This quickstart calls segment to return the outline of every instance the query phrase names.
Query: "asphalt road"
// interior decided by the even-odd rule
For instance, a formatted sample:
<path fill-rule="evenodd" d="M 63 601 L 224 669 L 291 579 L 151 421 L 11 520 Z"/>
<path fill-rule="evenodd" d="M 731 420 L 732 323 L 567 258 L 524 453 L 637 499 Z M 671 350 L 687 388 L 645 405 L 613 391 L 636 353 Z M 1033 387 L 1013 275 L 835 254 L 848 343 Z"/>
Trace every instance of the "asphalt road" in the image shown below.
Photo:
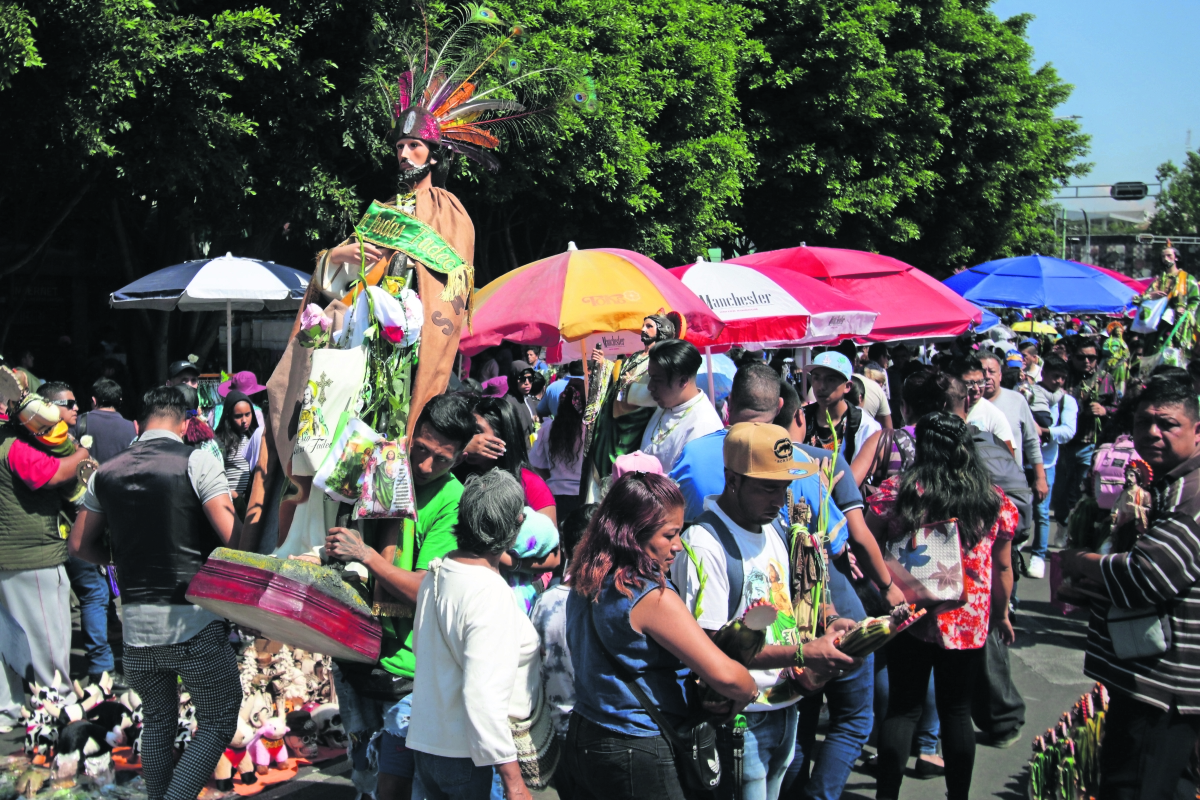
<path fill-rule="evenodd" d="M 1019 582 L 1020 607 L 1014 622 L 1018 638 L 1012 650 L 1013 677 L 1027 704 L 1027 722 L 1020 740 L 1009 749 L 1000 750 L 980 744 L 977 751 L 972 796 L 976 798 L 999 798 L 1015 800 L 1026 797 L 1026 767 L 1033 737 L 1049 728 L 1092 684 L 1082 674 L 1086 619 L 1081 613 L 1069 618 L 1054 613 L 1049 604 L 1048 581 L 1023 579 Z M 350 765 L 344 757 L 315 767 L 304 767 L 293 781 L 272 786 L 257 797 L 263 800 L 276 800 L 283 797 L 295 800 L 354 800 L 356 792 L 349 780 Z M 944 797 L 943 779 L 917 780 L 910 775 L 902 785 L 901 800 L 927 800 Z M 860 767 L 852 774 L 842 798 L 849 800 L 874 800 L 875 779 Z M 0 754 L 20 750 L 20 731 L 0 736 Z M 536 794 L 543 800 L 557 800 L 557 793 L 550 789 Z"/>

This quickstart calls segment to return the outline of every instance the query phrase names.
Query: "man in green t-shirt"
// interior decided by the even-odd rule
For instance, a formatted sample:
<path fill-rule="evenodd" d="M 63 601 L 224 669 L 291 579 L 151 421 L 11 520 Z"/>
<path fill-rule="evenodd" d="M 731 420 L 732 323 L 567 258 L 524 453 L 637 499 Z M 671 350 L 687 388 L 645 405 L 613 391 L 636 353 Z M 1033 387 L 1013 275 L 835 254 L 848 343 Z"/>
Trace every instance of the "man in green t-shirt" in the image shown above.
<path fill-rule="evenodd" d="M 344 528 L 331 529 L 324 545 L 329 558 L 362 563 L 370 573 L 373 592 L 384 631 L 380 659 L 374 670 L 352 670 L 351 665 L 339 665 L 337 687 L 344 726 L 353 739 L 351 754 L 355 769 L 355 785 L 366 794 L 372 791 L 365 772 L 367 768 L 366 746 L 374 732 L 380 729 L 376 800 L 407 800 L 411 795 L 413 760 L 406 741 L 415 663 L 412 651 L 412 623 L 418 589 L 431 560 L 441 558 L 457 547 L 454 533 L 463 486 L 449 471 L 461 460 L 464 449 L 478 430 L 469 400 L 462 395 L 444 394 L 429 400 L 414 429 L 409 459 L 415 491 L 417 520 L 393 520 L 384 528 L 377 550 L 365 544 L 357 532 Z M 411 526 L 412 553 L 404 552 L 405 526 Z"/>

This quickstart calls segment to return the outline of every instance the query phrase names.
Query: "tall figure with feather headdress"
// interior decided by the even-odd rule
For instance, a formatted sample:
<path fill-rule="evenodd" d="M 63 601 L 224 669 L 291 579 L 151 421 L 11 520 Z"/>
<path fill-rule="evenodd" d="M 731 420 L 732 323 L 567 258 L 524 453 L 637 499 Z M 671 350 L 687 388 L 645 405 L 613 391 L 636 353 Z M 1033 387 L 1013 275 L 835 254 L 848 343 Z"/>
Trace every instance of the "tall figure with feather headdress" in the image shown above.
<path fill-rule="evenodd" d="M 1179 267 L 1179 251 L 1168 241 L 1161 254 L 1162 270 L 1143 294 L 1134 298 L 1135 303 L 1164 298 L 1169 298 L 1168 304 L 1171 314 L 1165 316 L 1159 327 L 1159 347 L 1173 345 L 1190 354 L 1196 350 L 1197 328 L 1196 312 L 1200 306 L 1200 286 L 1195 277 Z M 1174 336 L 1167 339 L 1173 330 Z"/>
<path fill-rule="evenodd" d="M 277 555 L 304 553 L 322 542 L 288 542 L 293 515 L 310 499 L 315 464 L 292 470 L 306 386 L 324 379 L 338 381 L 338 375 L 313 375 L 313 343 L 304 336 L 302 317 L 321 308 L 329 336 L 320 347 L 343 348 L 355 333 L 342 331 L 347 324 L 353 325 L 355 299 L 366 286 L 382 288 L 422 317 L 418 348 L 410 370 L 399 381 L 404 420 L 402 435 L 409 435 L 428 400 L 446 390 L 463 327 L 469 319 L 474 279 L 474 226 L 458 197 L 440 186 L 456 153 L 496 170 L 499 163 L 492 151 L 501 143 L 493 132 L 531 114 L 522 103 L 500 96 L 518 90 L 525 79 L 555 70 L 522 71 L 505 50 L 523 31 L 506 27 L 492 10 L 475 4 L 464 9 L 460 20 L 440 42 L 430 44 L 427 30 L 407 48 L 408 61 L 395 81 L 379 82 L 378 90 L 391 122 L 388 141 L 394 148 L 400 171 L 398 194 L 386 201 L 373 201 L 350 237 L 320 254 L 292 338 L 267 385 L 269 398 L 269 445 L 260 464 L 271 469 L 265 480 L 256 480 L 243 541 L 253 546 L 260 536 L 265 514 L 255 513 L 254 503 L 278 492 L 284 474 L 297 489 L 280 507 Z M 503 80 L 489 80 L 489 75 L 504 71 Z M 387 432 L 394 435 L 397 427 L 393 418 Z M 338 420 L 326 413 L 331 429 Z M 503 70 L 496 70 L 500 58 L 505 59 Z M 414 293 L 420 303 L 407 302 Z"/>

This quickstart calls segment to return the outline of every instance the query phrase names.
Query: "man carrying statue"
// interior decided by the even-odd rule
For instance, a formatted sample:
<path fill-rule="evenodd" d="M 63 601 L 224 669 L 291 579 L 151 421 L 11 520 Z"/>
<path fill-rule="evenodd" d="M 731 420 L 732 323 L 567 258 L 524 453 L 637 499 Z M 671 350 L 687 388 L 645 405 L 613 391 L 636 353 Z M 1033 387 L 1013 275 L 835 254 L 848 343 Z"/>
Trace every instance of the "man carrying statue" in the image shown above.
<path fill-rule="evenodd" d="M 351 237 L 320 254 L 287 349 L 267 385 L 270 406 L 263 452 L 252 488 L 241 545 L 244 550 L 269 550 L 270 510 L 279 508 L 273 554 L 254 567 L 265 572 L 327 569 L 289 559 L 344 566 L 341 576 L 356 588 L 383 634 L 378 658 L 336 659 L 335 676 L 344 726 L 351 739 L 352 780 L 360 792 L 384 800 L 407 799 L 414 772 L 404 744 L 413 673 L 410 635 L 416 589 L 428 561 L 454 548 L 452 534 L 461 487 L 448 473 L 475 432 L 475 420 L 463 398 L 445 395 L 463 327 L 469 317 L 473 285 L 474 227 L 458 198 L 440 186 L 456 153 L 495 169 L 499 163 L 490 151 L 501 144 L 488 126 L 530 116 L 521 103 L 495 95 L 500 88 L 511 90 L 523 80 L 519 60 L 505 55 L 507 79 L 490 83 L 488 66 L 522 31 L 502 27 L 494 11 L 471 5 L 447 37 L 454 49 L 429 43 L 423 31 L 409 41 L 406 68 L 392 85 L 380 85 L 384 106 L 392 112 L 390 137 L 400 169 L 398 194 L 385 202 L 372 201 Z M 305 607 L 304 624 L 341 644 L 317 603 Z M 246 618 L 271 638 L 271 611 L 247 608 Z M 382 730 L 391 736 L 379 750 L 377 776 L 366 751 L 374 733 Z M 567 74 L 553 67 L 533 73 L 542 81 Z M 354 460 L 358 451 L 381 460 Z M 355 467 L 354 480 L 336 480 Z"/>

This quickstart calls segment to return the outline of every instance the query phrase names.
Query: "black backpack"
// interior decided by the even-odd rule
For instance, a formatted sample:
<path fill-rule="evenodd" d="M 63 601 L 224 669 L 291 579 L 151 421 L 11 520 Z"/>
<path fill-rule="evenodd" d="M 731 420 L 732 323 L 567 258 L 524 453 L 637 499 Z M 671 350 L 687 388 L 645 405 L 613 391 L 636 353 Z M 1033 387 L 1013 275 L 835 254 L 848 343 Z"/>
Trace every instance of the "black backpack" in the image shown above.
<path fill-rule="evenodd" d="M 982 431 L 972 425 L 970 426 L 977 453 L 987 469 L 995 484 L 1001 488 L 1018 509 L 1020 517 L 1014 541 L 1014 546 L 1022 543 L 1028 539 L 1032 528 L 1033 494 L 1024 471 L 1018 464 L 1006 445 L 991 433 Z"/>

